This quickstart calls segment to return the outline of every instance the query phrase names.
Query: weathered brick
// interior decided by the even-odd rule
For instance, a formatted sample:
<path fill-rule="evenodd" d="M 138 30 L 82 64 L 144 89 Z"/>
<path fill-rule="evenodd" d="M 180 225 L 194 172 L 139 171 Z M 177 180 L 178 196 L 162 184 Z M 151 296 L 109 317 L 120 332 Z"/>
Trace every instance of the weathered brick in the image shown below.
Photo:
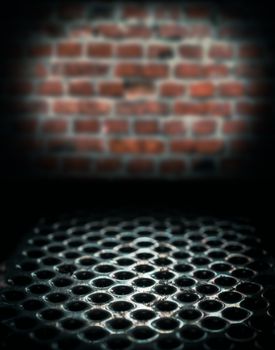
<path fill-rule="evenodd" d="M 172 82 L 167 81 L 160 86 L 160 94 L 165 97 L 175 97 L 182 96 L 185 90 L 185 86 L 184 85 L 180 83 Z"/>
<path fill-rule="evenodd" d="M 201 58 L 202 56 L 202 47 L 198 45 L 184 44 L 179 47 L 179 54 L 184 58 L 190 58 L 194 59 Z"/>
<path fill-rule="evenodd" d="M 102 42 L 104 43 L 95 43 L 88 45 L 88 55 L 92 57 L 111 57 L 113 48 L 111 44 L 106 43 Z"/>
<path fill-rule="evenodd" d="M 175 24 L 164 24 L 158 26 L 158 34 L 161 38 L 170 39 L 180 39 L 187 35 L 188 34 L 188 30 L 186 26 L 179 25 Z"/>
<path fill-rule="evenodd" d="M 215 86 L 213 83 L 209 82 L 199 82 L 201 83 L 197 83 L 191 84 L 190 89 L 191 98 L 192 97 L 210 97 L 214 95 L 215 90 Z"/>
<path fill-rule="evenodd" d="M 153 134 L 158 132 L 159 128 L 159 126 L 158 121 L 154 120 L 146 120 L 144 121 L 137 121 L 135 124 L 135 132 L 138 134 Z"/>
<path fill-rule="evenodd" d="M 231 108 L 230 104 L 226 103 L 216 102 L 203 103 L 187 102 L 176 102 L 174 108 L 174 110 L 175 114 L 180 115 L 190 114 L 199 115 L 211 115 L 226 116 L 231 114 Z"/>
<path fill-rule="evenodd" d="M 115 82 L 104 82 L 100 83 L 99 88 L 99 94 L 103 96 L 120 97 L 123 95 L 123 83 L 121 82 L 117 82 L 113 81 Z"/>
<path fill-rule="evenodd" d="M 121 102 L 117 104 L 116 108 L 116 112 L 121 115 L 126 116 L 136 115 L 134 116 L 154 115 L 158 116 L 160 115 L 164 115 L 168 112 L 167 106 L 165 103 L 154 101 L 146 101 L 142 102 Z"/>
<path fill-rule="evenodd" d="M 163 132 L 166 134 L 171 136 L 176 135 L 184 134 L 186 132 L 186 128 L 184 123 L 183 121 L 171 120 L 167 120 L 169 121 L 165 121 L 163 125 Z"/>
<path fill-rule="evenodd" d="M 123 139 L 116 139 L 110 140 L 109 146 L 111 151 L 114 153 L 119 153 L 124 154 L 122 153 L 143 154 L 158 154 L 163 152 L 164 150 L 164 145 L 163 141 L 156 139 L 140 139 L 130 138 L 127 138 Z"/>
<path fill-rule="evenodd" d="M 215 44 L 210 47 L 209 53 L 209 57 L 216 59 L 232 59 L 234 54 L 234 51 L 232 46 L 224 44 Z"/>
<path fill-rule="evenodd" d="M 64 74 L 70 76 L 74 77 L 77 76 L 85 76 L 83 77 L 92 76 L 102 76 L 106 75 L 109 69 L 108 65 L 99 63 L 83 62 L 75 62 L 73 63 L 67 63 L 63 65 L 60 67 Z"/>
<path fill-rule="evenodd" d="M 237 134 L 245 132 L 249 130 L 249 126 L 247 122 L 246 121 L 238 120 L 233 120 L 229 121 L 225 121 L 223 125 L 223 132 L 226 134 Z"/>
<path fill-rule="evenodd" d="M 113 120 L 105 120 L 103 123 L 103 131 L 106 133 L 112 134 L 123 133 L 127 133 L 129 128 L 128 121 L 126 120 L 122 120 L 117 119 Z"/>
<path fill-rule="evenodd" d="M 173 50 L 171 46 L 167 45 L 159 45 L 161 44 L 155 45 L 157 44 L 153 45 L 153 44 L 148 47 L 148 57 L 152 58 L 167 59 L 173 57 Z"/>
<path fill-rule="evenodd" d="M 90 81 L 84 80 L 80 80 L 78 81 L 73 81 L 69 83 L 68 90 L 71 95 L 80 96 L 88 96 L 93 95 L 94 92 L 94 88 L 92 84 Z"/>
<path fill-rule="evenodd" d="M 132 58 L 141 57 L 143 54 L 143 47 L 139 44 L 122 44 L 124 45 L 119 45 L 116 50 L 116 54 L 118 57 L 127 58 Z"/>
<path fill-rule="evenodd" d="M 223 83 L 219 85 L 219 93 L 221 96 L 228 97 L 238 97 L 244 95 L 245 88 L 244 87 L 243 83 L 241 83 L 237 81 L 233 82 L 231 82 Z"/>
<path fill-rule="evenodd" d="M 63 92 L 63 85 L 61 81 L 57 80 L 53 80 L 51 81 L 45 81 L 39 84 L 37 90 L 38 93 L 42 95 L 61 95 Z"/>
<path fill-rule="evenodd" d="M 215 121 L 211 120 L 199 120 L 201 121 L 194 122 L 192 126 L 192 130 L 194 134 L 201 135 L 207 135 L 211 134 L 215 132 L 217 126 Z"/>
<path fill-rule="evenodd" d="M 99 132 L 100 128 L 100 122 L 97 120 L 76 120 L 74 124 L 74 128 L 75 132 L 84 133 L 95 133 Z"/>
<path fill-rule="evenodd" d="M 57 118 L 50 120 L 44 120 L 42 123 L 41 128 L 44 133 L 65 133 L 67 130 L 68 126 L 68 122 L 67 120 L 59 119 L 55 119 Z"/>
<path fill-rule="evenodd" d="M 57 54 L 62 57 L 75 57 L 81 55 L 82 50 L 82 46 L 80 43 L 76 42 L 63 42 L 65 43 L 60 43 L 57 47 Z"/>

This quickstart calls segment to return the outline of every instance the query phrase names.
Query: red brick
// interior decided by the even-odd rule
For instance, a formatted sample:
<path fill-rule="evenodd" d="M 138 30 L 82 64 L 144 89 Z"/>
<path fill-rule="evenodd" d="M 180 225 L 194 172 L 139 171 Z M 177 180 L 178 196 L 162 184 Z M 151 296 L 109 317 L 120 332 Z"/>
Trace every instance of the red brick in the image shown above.
<path fill-rule="evenodd" d="M 117 119 L 113 120 L 105 120 L 103 126 L 103 131 L 110 134 L 113 133 L 127 133 L 129 128 L 127 120 L 120 120 Z"/>
<path fill-rule="evenodd" d="M 222 151 L 224 147 L 224 142 L 221 140 L 197 140 L 195 143 L 195 150 L 200 153 L 203 154 L 214 154 Z"/>
<path fill-rule="evenodd" d="M 123 45 L 119 45 L 116 52 L 117 56 L 125 58 L 129 58 L 140 57 L 143 55 L 143 49 L 141 45 L 139 44 L 125 44 Z"/>
<path fill-rule="evenodd" d="M 145 121 L 137 121 L 135 124 L 135 132 L 138 134 L 153 134 L 158 132 L 159 128 L 159 126 L 158 121 L 152 120 L 147 120 Z"/>
<path fill-rule="evenodd" d="M 55 102 L 54 101 L 53 108 L 54 112 L 60 114 L 77 114 L 79 110 L 78 102 L 69 100 L 68 101 L 64 100 L 59 100 Z"/>
<path fill-rule="evenodd" d="M 154 63 L 150 64 L 144 65 L 142 72 L 142 75 L 147 78 L 164 78 L 168 76 L 168 66 L 164 64 L 161 64 Z"/>
<path fill-rule="evenodd" d="M 63 89 L 62 82 L 57 80 L 53 81 L 45 81 L 39 84 L 37 90 L 39 94 L 44 95 L 60 95 L 63 93 Z"/>
<path fill-rule="evenodd" d="M 157 44 L 159 45 L 150 45 L 148 48 L 148 57 L 153 58 L 161 58 L 159 59 L 171 58 L 173 55 L 173 50 L 171 46 L 167 45 L 163 45 Z"/>
<path fill-rule="evenodd" d="M 38 44 L 31 46 L 29 49 L 29 54 L 33 57 L 46 57 L 50 56 L 53 52 L 53 48 L 52 45 L 48 44 Z"/>
<path fill-rule="evenodd" d="M 107 159 L 99 159 L 96 163 L 96 170 L 99 172 L 108 173 L 112 173 L 120 170 L 122 166 L 122 164 L 120 160 L 115 158 L 111 158 Z"/>
<path fill-rule="evenodd" d="M 264 114 L 268 115 L 271 113 L 272 109 L 272 105 L 264 102 L 238 102 L 236 108 L 237 112 L 242 115 L 259 115 Z"/>
<path fill-rule="evenodd" d="M 142 102 L 121 102 L 117 104 L 116 111 L 118 114 L 126 116 L 129 115 L 135 115 L 139 116 L 148 115 L 157 115 L 155 116 L 164 115 L 167 113 L 167 106 L 165 103 L 150 101 L 146 101 Z"/>
<path fill-rule="evenodd" d="M 127 139 L 122 139 L 110 140 L 109 146 L 112 153 L 120 153 L 147 154 L 159 154 L 163 152 L 164 150 L 164 144 L 162 141 L 155 139 L 150 139 L 146 140 L 142 139 L 126 138 Z"/>
<path fill-rule="evenodd" d="M 208 135 L 214 133 L 216 129 L 216 123 L 215 121 L 207 120 L 199 120 L 201 121 L 194 122 L 192 127 L 193 133 L 200 135 Z"/>
<path fill-rule="evenodd" d="M 155 91 L 154 82 L 146 80 L 145 78 L 144 82 L 143 80 L 137 81 L 126 81 L 124 84 L 124 89 L 125 97 L 126 99 L 145 98 L 143 97 L 148 96 L 153 95 Z"/>
<path fill-rule="evenodd" d="M 201 58 L 202 56 L 202 47 L 198 45 L 186 44 L 185 45 L 181 45 L 179 48 L 179 54 L 184 58 Z"/>
<path fill-rule="evenodd" d="M 48 72 L 47 68 L 46 67 L 43 63 L 36 63 L 38 64 L 34 64 L 32 68 L 32 72 L 35 77 L 39 78 L 43 78 L 47 76 Z"/>
<path fill-rule="evenodd" d="M 96 28 L 97 33 L 102 36 L 109 38 L 116 39 L 122 38 L 123 37 L 125 33 L 122 27 L 119 25 L 117 24 L 107 23 L 105 24 L 99 24 Z"/>
<path fill-rule="evenodd" d="M 128 161 L 128 171 L 133 174 L 137 174 L 150 173 L 154 171 L 154 164 L 153 160 L 145 159 L 133 159 Z"/>
<path fill-rule="evenodd" d="M 92 84 L 88 81 L 82 80 L 84 81 L 74 81 L 69 83 L 69 87 L 68 88 L 69 92 L 71 95 L 82 96 L 88 96 L 93 95 L 94 91 L 94 88 Z"/>
<path fill-rule="evenodd" d="M 192 78 L 201 77 L 203 73 L 203 70 L 201 66 L 197 64 L 178 64 L 175 69 L 175 75 L 176 77 L 185 78 Z"/>
<path fill-rule="evenodd" d="M 91 161 L 87 158 L 75 157 L 71 157 L 73 158 L 65 158 L 63 161 L 63 168 L 65 171 L 80 172 L 86 172 L 89 170 Z"/>
<path fill-rule="evenodd" d="M 171 159 L 167 160 L 161 161 L 160 168 L 161 173 L 168 174 L 182 174 L 185 169 L 185 162 L 182 160 L 173 160 Z"/>
<path fill-rule="evenodd" d="M 75 57 L 81 55 L 82 49 L 82 47 L 80 43 L 72 42 L 66 42 L 64 43 L 60 43 L 57 47 L 57 54 L 62 57 Z"/>
<path fill-rule="evenodd" d="M 230 104 L 226 103 L 203 103 L 181 102 L 177 102 L 175 103 L 174 112 L 178 115 L 192 114 L 197 115 L 213 115 L 226 116 L 231 114 L 231 108 Z"/>
<path fill-rule="evenodd" d="M 120 77 L 132 77 L 159 78 L 165 78 L 168 74 L 168 67 L 167 65 L 154 63 L 155 64 L 148 64 L 144 65 L 132 63 L 121 63 L 116 66 L 115 74 Z"/>
<path fill-rule="evenodd" d="M 110 109 L 110 104 L 106 102 L 102 102 L 79 100 L 59 100 L 54 102 L 53 108 L 55 113 L 64 114 L 76 114 L 99 115 L 106 115 L 109 113 Z"/>
<path fill-rule="evenodd" d="M 169 97 L 175 97 L 182 96 L 185 90 L 185 88 L 181 83 L 171 82 L 164 82 L 160 87 L 160 93 L 162 96 Z"/>
<path fill-rule="evenodd" d="M 86 25 L 84 24 L 82 25 L 76 25 L 71 28 L 68 33 L 68 37 L 74 38 L 91 37 L 93 33 L 93 29 L 90 25 Z"/>
<path fill-rule="evenodd" d="M 169 121 L 165 121 L 163 125 L 163 132 L 168 135 L 172 136 L 175 135 L 183 134 L 187 131 L 186 130 L 184 123 L 181 121 L 177 121 L 171 120 Z"/>
<path fill-rule="evenodd" d="M 67 131 L 68 125 L 68 121 L 66 120 L 58 119 L 54 119 L 52 120 L 46 120 L 42 122 L 42 131 L 45 133 L 64 133 Z"/>
<path fill-rule="evenodd" d="M 109 102 L 101 101 L 79 101 L 78 105 L 79 107 L 79 113 L 81 114 L 85 114 L 94 116 L 98 115 L 108 115 L 110 111 L 111 107 L 110 103 Z"/>
<path fill-rule="evenodd" d="M 215 91 L 215 85 L 209 82 L 199 82 L 201 83 L 196 83 L 191 85 L 190 88 L 190 93 L 192 97 L 208 97 L 213 96 Z"/>
<path fill-rule="evenodd" d="M 99 86 L 99 94 L 103 96 L 120 97 L 123 95 L 123 83 L 121 82 L 101 82 Z"/>
<path fill-rule="evenodd" d="M 76 120 L 74 124 L 74 129 L 76 132 L 85 133 L 95 133 L 99 132 L 100 128 L 100 124 L 98 120 Z"/>
<path fill-rule="evenodd" d="M 115 74 L 120 77 L 128 77 L 141 76 L 142 72 L 142 67 L 140 64 L 130 63 L 119 63 L 115 68 Z"/>
<path fill-rule="evenodd" d="M 244 93 L 244 86 L 243 84 L 236 81 L 237 82 L 231 82 L 223 83 L 219 85 L 219 94 L 224 97 L 235 97 L 242 96 Z"/>
<path fill-rule="evenodd" d="M 211 26 L 207 24 L 196 24 L 198 23 L 190 25 L 189 24 L 188 31 L 188 37 L 192 37 L 201 38 L 210 37 L 211 35 Z"/>
<path fill-rule="evenodd" d="M 234 120 L 229 121 L 225 121 L 223 125 L 223 132 L 227 134 L 238 134 L 247 131 L 249 126 L 247 122 L 239 120 Z"/>
<path fill-rule="evenodd" d="M 75 138 L 73 141 L 76 151 L 85 152 L 85 151 L 90 152 L 100 152 L 104 150 L 103 140 L 101 139 L 92 138 L 88 137 L 78 137 L 80 138 Z"/>
<path fill-rule="evenodd" d="M 126 18 L 135 18 L 144 19 L 147 15 L 147 11 L 145 7 L 140 6 L 140 4 L 138 5 L 125 5 L 122 12 L 122 16 Z"/>
<path fill-rule="evenodd" d="M 170 39 L 179 39 L 186 36 L 188 34 L 188 30 L 185 26 L 174 24 L 163 24 L 158 27 L 158 35 L 163 38 Z"/>
<path fill-rule="evenodd" d="M 203 66 L 203 75 L 207 77 L 224 77 L 228 75 L 229 73 L 229 69 L 226 65 L 218 64 L 210 64 Z"/>
<path fill-rule="evenodd" d="M 209 57 L 217 59 L 232 59 L 233 57 L 234 51 L 232 46 L 223 44 L 217 44 L 211 46 L 209 52 Z"/>
<path fill-rule="evenodd" d="M 171 152 L 178 153 L 185 153 L 192 152 L 194 149 L 194 140 L 190 140 L 185 139 L 183 140 L 179 139 L 181 140 L 175 140 L 171 141 L 170 146 L 170 148 Z"/>
<path fill-rule="evenodd" d="M 113 48 L 111 44 L 105 43 L 96 43 L 88 45 L 88 55 L 94 57 L 111 57 L 112 55 L 112 50 Z"/>
<path fill-rule="evenodd" d="M 128 25 L 125 30 L 125 34 L 124 32 L 125 37 L 130 38 L 138 38 L 147 39 L 152 36 L 153 29 L 150 28 L 150 27 L 143 25 Z"/>
<path fill-rule="evenodd" d="M 63 65 L 61 65 L 61 69 L 65 75 L 70 76 L 85 76 L 83 77 L 92 76 L 103 76 L 107 74 L 108 73 L 109 67 L 105 64 L 98 63 L 84 62 L 75 62 L 73 63 L 67 63 Z"/>

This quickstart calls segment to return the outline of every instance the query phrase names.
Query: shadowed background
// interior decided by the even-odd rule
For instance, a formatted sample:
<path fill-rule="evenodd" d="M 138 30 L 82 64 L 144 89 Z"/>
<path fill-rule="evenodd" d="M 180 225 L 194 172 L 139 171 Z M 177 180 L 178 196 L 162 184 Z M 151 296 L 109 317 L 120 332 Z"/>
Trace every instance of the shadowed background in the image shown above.
<path fill-rule="evenodd" d="M 272 14 L 264 3 L 226 2 L 142 2 L 138 4 L 125 2 L 33 2 L 11 3 L 1 13 L 1 94 L 1 184 L 3 207 L 3 231 L 8 233 L 3 250 L 8 246 L 12 247 L 23 231 L 25 225 L 44 213 L 82 207 L 103 208 L 124 205 L 137 208 L 161 206 L 216 213 L 248 215 L 268 227 L 260 233 L 271 240 L 271 207 L 268 203 L 272 200 L 274 149 L 274 117 L 273 96 L 274 92 L 273 37 L 274 28 Z"/>

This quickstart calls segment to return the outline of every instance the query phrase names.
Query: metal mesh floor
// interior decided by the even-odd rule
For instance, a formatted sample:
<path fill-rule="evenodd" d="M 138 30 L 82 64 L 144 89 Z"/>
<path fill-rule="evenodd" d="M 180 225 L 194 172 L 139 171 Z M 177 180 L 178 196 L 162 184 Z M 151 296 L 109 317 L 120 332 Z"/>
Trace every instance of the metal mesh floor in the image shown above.
<path fill-rule="evenodd" d="M 270 342 L 274 341 L 275 291 L 274 262 L 261 247 L 261 242 L 254 234 L 254 228 L 244 220 L 222 220 L 217 218 L 172 216 L 137 217 L 129 215 L 125 217 L 79 216 L 64 216 L 56 220 L 42 220 L 25 239 L 8 265 L 6 279 L 8 286 L 0 290 L 0 312 L 2 336 L 1 341 L 2 348 L 13 348 L 15 343 L 33 348 L 72 349 L 203 349 L 207 350 L 246 349 L 270 349 Z"/>

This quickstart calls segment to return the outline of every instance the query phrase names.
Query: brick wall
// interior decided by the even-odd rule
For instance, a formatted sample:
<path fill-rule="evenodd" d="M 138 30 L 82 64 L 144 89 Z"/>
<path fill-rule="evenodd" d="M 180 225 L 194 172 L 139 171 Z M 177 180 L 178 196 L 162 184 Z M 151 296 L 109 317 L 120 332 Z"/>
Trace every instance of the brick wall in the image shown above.
<path fill-rule="evenodd" d="M 16 169 L 21 173 L 28 170 L 35 174 L 54 176 L 122 177 L 126 176 L 167 177 L 226 176 L 230 175 L 253 174 L 267 165 L 273 137 L 272 119 L 273 70 L 271 45 L 265 33 L 271 23 L 257 23 L 254 17 L 249 16 L 247 8 L 229 7 L 206 3 L 195 4 L 187 2 L 141 4 L 115 3 L 77 3 L 46 7 L 35 7 L 31 18 L 20 18 L 19 30 L 13 42 L 7 38 L 3 55 L 7 59 L 2 72 L 1 98 L 6 107 L 5 124 L 2 128 L 2 140 L 6 141 L 5 148 L 6 169 Z"/>

